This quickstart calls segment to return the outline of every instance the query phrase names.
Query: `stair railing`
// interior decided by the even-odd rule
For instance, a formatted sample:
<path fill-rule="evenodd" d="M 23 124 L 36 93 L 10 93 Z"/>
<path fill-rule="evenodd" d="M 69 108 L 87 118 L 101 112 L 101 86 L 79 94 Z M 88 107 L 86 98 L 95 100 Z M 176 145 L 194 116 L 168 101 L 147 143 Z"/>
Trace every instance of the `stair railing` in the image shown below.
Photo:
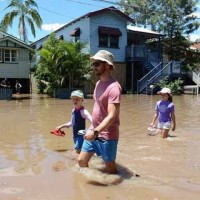
<path fill-rule="evenodd" d="M 162 67 L 162 62 L 159 62 L 161 63 L 157 63 L 159 64 L 155 67 L 144 76 L 139 80 L 137 82 L 137 94 L 138 94 L 143 90 L 145 89 L 147 80 L 149 79 L 159 71 L 160 71 L 160 70 Z"/>
<path fill-rule="evenodd" d="M 195 73 L 197 72 L 192 71 L 192 78 L 193 82 L 197 84 L 198 85 L 199 84 L 200 86 L 199 74 Z"/>
<path fill-rule="evenodd" d="M 146 94 L 148 93 L 148 89 L 150 85 L 159 80 L 160 76 L 164 74 L 165 76 L 165 77 L 171 74 L 172 69 L 173 61 L 171 61 L 167 64 L 153 76 L 149 79 L 146 81 Z"/>
<path fill-rule="evenodd" d="M 197 84 L 197 97 L 199 94 L 200 80 L 200 72 L 198 72 L 198 74 L 194 71 L 192 71 L 192 79 L 195 84 Z"/>

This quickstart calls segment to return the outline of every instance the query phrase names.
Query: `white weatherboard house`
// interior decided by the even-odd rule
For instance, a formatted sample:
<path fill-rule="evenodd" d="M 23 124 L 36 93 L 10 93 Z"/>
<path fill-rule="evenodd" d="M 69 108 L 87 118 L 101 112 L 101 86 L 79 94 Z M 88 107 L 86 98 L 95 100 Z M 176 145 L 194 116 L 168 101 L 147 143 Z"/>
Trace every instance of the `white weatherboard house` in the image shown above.
<path fill-rule="evenodd" d="M 15 84 L 16 80 L 19 80 L 22 86 L 21 93 L 29 93 L 30 91 L 30 52 L 34 50 L 28 45 L 23 42 L 17 38 L 10 35 L 2 31 L 0 31 L 0 81 L 1 81 L 5 78 L 7 78 L 10 83 L 11 87 L 14 93 L 15 91 Z"/>
<path fill-rule="evenodd" d="M 134 90 L 133 84 L 135 84 L 137 79 L 141 78 L 146 72 L 144 69 L 148 64 L 144 62 L 146 58 L 147 60 L 146 49 L 144 47 L 146 39 L 156 38 L 159 43 L 161 34 L 153 32 L 147 32 L 139 30 L 133 30 L 129 27 L 127 28 L 128 24 L 135 21 L 128 16 L 114 7 L 110 7 L 88 13 L 76 19 L 60 28 L 54 32 L 57 38 L 62 39 L 66 41 L 76 41 L 78 40 L 82 43 L 87 44 L 87 48 L 84 50 L 93 55 L 98 51 L 102 49 L 110 51 L 114 55 L 116 68 L 114 71 L 114 75 L 116 79 L 120 82 L 121 86 L 127 90 L 131 89 Z M 47 40 L 48 36 L 42 38 L 35 42 L 31 44 L 31 47 L 37 50 L 41 49 L 43 44 Z M 154 63 L 158 63 L 160 61 L 160 57 L 157 52 L 161 46 L 157 45 L 158 48 L 154 52 Z M 142 73 L 138 73 L 138 69 Z M 136 71 L 133 71 L 135 67 Z"/>

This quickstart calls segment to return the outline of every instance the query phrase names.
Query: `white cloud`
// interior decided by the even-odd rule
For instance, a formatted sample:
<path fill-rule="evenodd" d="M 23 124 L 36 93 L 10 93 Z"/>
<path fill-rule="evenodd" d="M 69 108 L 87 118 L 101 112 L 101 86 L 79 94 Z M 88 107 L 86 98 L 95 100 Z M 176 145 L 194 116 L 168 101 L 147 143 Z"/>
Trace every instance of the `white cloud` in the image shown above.
<path fill-rule="evenodd" d="M 200 18 L 200 12 L 195 12 L 197 13 L 193 13 L 195 17 L 196 16 L 198 18 Z"/>
<path fill-rule="evenodd" d="M 54 23 L 52 24 L 43 24 L 41 28 L 42 30 L 47 31 L 54 31 L 65 25 L 66 24 Z"/>
<path fill-rule="evenodd" d="M 190 34 L 189 38 L 191 41 L 195 41 L 196 39 L 200 39 L 200 34 L 198 33 L 194 34 Z"/>
<path fill-rule="evenodd" d="M 189 16 L 193 16 L 199 18 L 200 18 L 200 12 L 196 11 L 198 12 L 194 12 L 188 15 Z"/>

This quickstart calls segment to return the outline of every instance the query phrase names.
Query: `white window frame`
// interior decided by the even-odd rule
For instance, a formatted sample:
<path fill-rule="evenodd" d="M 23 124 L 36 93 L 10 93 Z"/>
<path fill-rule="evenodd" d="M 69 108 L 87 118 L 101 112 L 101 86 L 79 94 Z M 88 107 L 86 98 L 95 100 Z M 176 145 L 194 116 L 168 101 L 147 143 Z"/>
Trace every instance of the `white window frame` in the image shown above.
<path fill-rule="evenodd" d="M 18 51 L 15 49 L 4 49 L 4 62 L 7 63 L 17 63 L 18 61 Z M 8 54 L 9 56 L 9 60 L 5 60 L 8 58 L 7 56 Z M 13 56 L 13 53 L 15 53 L 15 56 Z M 9 51 L 9 53 L 8 53 L 5 51 Z M 14 58 L 16 59 L 13 59 Z M 7 53 L 7 55 L 6 54 Z"/>

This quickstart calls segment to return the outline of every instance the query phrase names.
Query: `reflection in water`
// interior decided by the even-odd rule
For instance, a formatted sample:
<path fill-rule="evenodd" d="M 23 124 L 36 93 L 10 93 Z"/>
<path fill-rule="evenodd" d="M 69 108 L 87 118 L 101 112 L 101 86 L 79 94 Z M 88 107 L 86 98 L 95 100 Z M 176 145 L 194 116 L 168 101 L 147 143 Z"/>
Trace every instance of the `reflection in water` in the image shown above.
<path fill-rule="evenodd" d="M 196 153 L 200 151 L 200 116 L 200 109 L 199 111 L 200 100 L 195 96 L 190 95 L 174 96 L 173 100 L 176 108 L 177 128 L 175 132 L 170 132 L 171 137 L 163 140 L 158 135 L 152 136 L 147 135 L 147 129 L 154 113 L 154 108 L 159 96 L 136 95 L 123 95 L 122 100 L 120 118 L 121 118 L 120 137 L 117 159 L 119 172 L 118 178 L 123 182 L 113 187 L 104 187 L 89 185 L 84 175 L 79 173 L 76 164 L 76 157 L 73 156 L 73 151 L 72 130 L 67 128 L 65 137 L 58 137 L 50 134 L 50 131 L 59 124 L 65 123 L 71 117 L 71 100 L 66 100 L 54 99 L 35 95 L 31 98 L 21 98 L 20 100 L 6 101 L 0 101 L 1 110 L 0 115 L 1 120 L 0 135 L 0 200 L 8 199 L 12 192 L 4 192 L 11 190 L 8 188 L 16 188 L 17 196 L 27 200 L 37 199 L 60 200 L 69 199 L 81 200 L 85 198 L 93 200 L 92 196 L 95 196 L 95 200 L 108 198 L 116 200 L 121 199 L 141 199 L 180 199 L 187 198 L 187 194 L 190 195 L 190 199 L 198 199 L 200 192 L 200 154 Z M 95 169 L 102 181 L 109 181 L 107 176 L 102 172 L 103 168 L 101 162 L 97 162 L 91 161 L 91 169 Z M 93 99 L 85 99 L 84 106 L 91 112 L 93 104 Z M 34 184 L 35 190 L 26 190 L 26 184 Z M 90 177 L 97 181 L 97 176 L 92 172 Z M 54 186 L 59 184 L 59 194 Z M 136 172 L 141 177 L 135 177 Z M 42 187 L 45 194 L 39 189 Z M 34 195 L 34 199 L 29 197 Z M 89 172 L 85 174 L 89 176 Z"/>

